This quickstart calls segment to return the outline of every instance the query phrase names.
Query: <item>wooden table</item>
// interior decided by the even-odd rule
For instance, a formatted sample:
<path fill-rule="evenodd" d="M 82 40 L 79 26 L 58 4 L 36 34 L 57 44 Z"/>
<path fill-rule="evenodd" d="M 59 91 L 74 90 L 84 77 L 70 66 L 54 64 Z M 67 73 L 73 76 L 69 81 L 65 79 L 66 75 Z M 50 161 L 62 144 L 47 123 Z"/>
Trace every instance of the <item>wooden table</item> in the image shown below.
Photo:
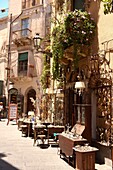
<path fill-rule="evenodd" d="M 55 126 L 51 125 L 53 126 L 48 126 L 48 137 L 52 136 L 54 133 L 62 133 L 64 130 L 64 126 Z"/>
<path fill-rule="evenodd" d="M 50 142 L 52 138 L 54 138 L 57 144 L 59 134 L 63 132 L 64 130 L 64 126 L 57 126 L 51 125 L 49 126 L 48 127 L 47 132 L 48 130 L 47 136 L 48 134 L 48 140 L 49 144 L 52 143 Z M 56 140 L 54 135 L 54 134 L 56 134 Z"/>
<path fill-rule="evenodd" d="M 69 137 L 69 135 L 67 135 L 64 133 L 65 134 L 60 134 L 59 137 L 59 141 L 60 153 L 60 157 L 62 156 L 66 158 L 67 159 L 69 164 L 70 164 L 72 163 L 74 167 L 75 165 L 75 161 L 73 151 L 73 147 L 77 145 L 84 145 L 82 144 L 86 143 L 87 140 L 83 138 L 80 139 L 80 138 Z"/>
<path fill-rule="evenodd" d="M 51 123 L 49 122 L 42 122 L 42 124 L 46 126 L 46 130 L 48 127 Z"/>
<path fill-rule="evenodd" d="M 29 120 L 24 120 L 23 123 L 23 125 L 26 125 L 27 131 L 25 132 L 27 132 L 26 136 L 28 137 L 32 136 L 32 122 Z"/>
<path fill-rule="evenodd" d="M 22 137 L 24 135 L 28 136 L 28 128 L 26 124 L 24 124 L 24 119 L 22 118 L 21 117 L 18 121 L 18 130 L 22 131 Z"/>
<path fill-rule="evenodd" d="M 28 137 L 32 136 L 32 131 L 33 133 L 32 128 L 32 122 L 30 120 L 21 118 L 21 119 L 18 120 L 18 129 L 21 130 L 22 130 L 22 134 L 24 134 Z"/>
<path fill-rule="evenodd" d="M 90 146 L 83 146 L 76 148 L 76 147 L 72 149 L 75 151 L 76 157 L 76 170 L 95 170 L 95 152 L 99 150 L 98 149 Z"/>

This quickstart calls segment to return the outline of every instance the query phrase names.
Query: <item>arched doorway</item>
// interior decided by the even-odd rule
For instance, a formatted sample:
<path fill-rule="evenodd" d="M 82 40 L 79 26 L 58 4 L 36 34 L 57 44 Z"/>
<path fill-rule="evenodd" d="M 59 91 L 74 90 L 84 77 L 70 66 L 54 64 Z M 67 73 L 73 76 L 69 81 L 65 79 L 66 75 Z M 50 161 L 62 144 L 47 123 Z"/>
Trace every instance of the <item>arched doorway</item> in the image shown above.
<path fill-rule="evenodd" d="M 34 111 L 34 107 L 33 103 L 30 98 L 34 98 L 32 99 L 36 100 L 36 91 L 34 89 L 30 89 L 27 94 L 27 113 L 30 111 Z"/>

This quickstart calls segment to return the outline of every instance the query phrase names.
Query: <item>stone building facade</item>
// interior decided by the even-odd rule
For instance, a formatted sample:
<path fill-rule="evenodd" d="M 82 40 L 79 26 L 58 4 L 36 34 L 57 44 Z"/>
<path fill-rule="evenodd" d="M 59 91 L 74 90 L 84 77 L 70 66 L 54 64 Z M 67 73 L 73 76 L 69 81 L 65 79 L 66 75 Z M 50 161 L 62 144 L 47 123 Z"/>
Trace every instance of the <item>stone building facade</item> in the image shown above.
<path fill-rule="evenodd" d="M 75 0 L 69 1 L 63 1 L 59 1 L 54 1 L 54 16 L 57 18 L 53 25 L 54 30 L 56 26 L 58 28 L 53 32 L 52 36 L 60 36 L 59 41 L 64 48 L 65 49 L 66 42 L 69 42 L 67 36 L 65 39 L 65 31 L 59 26 L 64 24 L 63 19 L 65 22 L 67 16 L 71 17 L 70 22 L 75 22 L 73 26 L 74 28 L 80 22 L 80 18 L 76 19 L 79 16 L 79 14 L 75 18 L 75 19 L 71 18 L 72 12 L 70 15 L 69 13 L 75 10 L 80 10 L 85 11 L 90 15 L 91 19 L 95 22 L 96 26 L 95 31 L 95 35 L 91 41 L 90 45 L 84 45 L 83 50 L 81 47 L 82 43 L 78 43 L 78 46 L 73 43 L 72 47 L 68 46 L 63 52 L 63 56 L 61 53 L 61 46 L 56 46 L 60 48 L 59 52 L 62 56 L 62 59 L 56 51 L 57 58 L 58 57 L 56 61 L 54 54 L 55 45 L 52 52 L 52 61 L 57 63 L 59 70 L 56 67 L 53 73 L 52 73 L 55 77 L 54 89 L 60 90 L 60 94 L 63 93 L 64 95 L 63 99 L 64 109 L 63 117 L 60 116 L 60 120 L 62 118 L 64 124 L 69 124 L 70 126 L 74 126 L 74 124 L 78 124 L 85 125 L 85 130 L 83 136 L 88 139 L 88 141 L 95 144 L 95 146 L 99 148 L 98 157 L 102 162 L 106 161 L 105 162 L 110 165 L 112 164 L 113 156 L 112 146 L 113 142 L 113 124 L 112 101 L 112 97 L 113 68 L 112 51 L 113 47 L 112 28 L 112 18 L 113 14 L 112 12 L 105 15 L 104 12 L 104 2 L 96 0 L 94 1 L 88 1 L 80 0 L 79 2 Z M 85 90 L 79 88 L 75 89 L 75 85 L 78 80 L 78 74 L 81 81 L 85 83 Z M 77 69 L 74 67 L 73 69 L 74 58 L 77 55 Z M 81 28 L 76 31 L 84 33 L 84 27 L 80 27 Z M 77 33 L 73 39 L 77 42 L 78 35 Z M 67 28 L 68 34 L 74 29 Z M 59 85 L 59 80 L 61 84 L 63 82 L 62 86 L 58 87 Z M 61 96 L 58 94 L 60 103 Z M 77 52 L 75 56 L 73 55 L 75 51 Z M 57 30 L 57 29 L 59 29 L 60 35 Z M 81 33 L 81 40 L 83 36 Z M 82 21 L 84 18 L 82 15 Z M 59 63 L 56 62 L 59 61 Z"/>
<path fill-rule="evenodd" d="M 1 52 L 2 54 L 3 44 L 6 49 L 4 53 L 5 57 L 6 57 L 7 61 L 5 61 L 6 66 L 4 66 L 4 62 L 0 64 L 3 71 L 2 72 L 1 79 L 5 80 L 4 83 L 4 94 L 8 101 L 8 91 L 10 87 L 10 83 L 13 83 L 13 88 L 16 88 L 18 92 L 19 97 L 19 101 L 21 101 L 20 112 L 22 115 L 22 112 L 26 114 L 30 111 L 34 110 L 34 108 L 33 104 L 29 98 L 33 98 L 37 103 L 37 107 L 38 107 L 42 94 L 42 89 L 40 83 L 40 77 L 42 72 L 43 62 L 43 57 L 42 53 L 38 53 L 36 49 L 34 48 L 33 39 L 37 32 L 38 33 L 39 33 L 41 38 L 45 38 L 45 36 L 50 32 L 48 32 L 50 25 L 51 9 L 51 5 L 49 1 L 45 1 L 41 0 L 34 1 L 30 0 L 26 1 L 19 0 L 15 1 L 11 0 L 9 2 L 9 6 L 8 17 L 3 19 L 1 19 L 1 31 L 0 33 L 2 38 L 1 41 Z M 39 109 L 37 108 L 37 113 Z M 43 49 L 43 45 L 42 43 L 42 47 Z M 18 101 L 18 96 L 17 99 Z"/>
<path fill-rule="evenodd" d="M 7 37 L 8 29 L 7 27 L 8 17 L 3 17 L 1 18 L 0 19 L 0 38 L 1 36 L 0 41 L 0 102 L 2 102 L 4 107 L 4 111 L 7 109 L 5 109 L 6 107 L 6 96 L 8 96 L 6 82 L 7 84 L 7 74 L 5 69 L 7 66 Z M 2 17 L 2 12 L 1 15 Z"/>

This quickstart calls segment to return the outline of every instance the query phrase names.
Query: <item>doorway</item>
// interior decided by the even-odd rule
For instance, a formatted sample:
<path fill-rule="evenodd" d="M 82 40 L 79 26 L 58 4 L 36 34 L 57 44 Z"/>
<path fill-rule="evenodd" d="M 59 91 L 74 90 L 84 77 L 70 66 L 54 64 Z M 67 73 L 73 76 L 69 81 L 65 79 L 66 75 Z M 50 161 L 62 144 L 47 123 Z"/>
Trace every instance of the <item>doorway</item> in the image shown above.
<path fill-rule="evenodd" d="M 30 98 L 34 98 L 32 99 L 36 100 L 36 91 L 34 89 L 30 89 L 27 94 L 27 113 L 30 111 L 34 111 L 35 109 L 34 105 L 33 104 L 33 103 Z"/>

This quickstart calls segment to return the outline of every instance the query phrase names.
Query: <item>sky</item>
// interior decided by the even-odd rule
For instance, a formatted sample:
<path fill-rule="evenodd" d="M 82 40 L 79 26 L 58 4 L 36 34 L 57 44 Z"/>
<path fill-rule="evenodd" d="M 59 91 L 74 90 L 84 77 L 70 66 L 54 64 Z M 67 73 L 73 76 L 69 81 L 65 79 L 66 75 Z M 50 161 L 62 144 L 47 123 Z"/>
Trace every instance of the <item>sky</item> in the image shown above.
<path fill-rule="evenodd" d="M 8 10 L 5 10 L 7 11 L 3 13 L 2 14 L 1 9 L 7 9 L 8 7 L 9 0 L 0 0 L 0 18 L 7 16 L 8 12 Z"/>
<path fill-rule="evenodd" d="M 8 1 L 10 0 L 0 0 L 0 9 L 7 8 L 8 8 Z"/>

